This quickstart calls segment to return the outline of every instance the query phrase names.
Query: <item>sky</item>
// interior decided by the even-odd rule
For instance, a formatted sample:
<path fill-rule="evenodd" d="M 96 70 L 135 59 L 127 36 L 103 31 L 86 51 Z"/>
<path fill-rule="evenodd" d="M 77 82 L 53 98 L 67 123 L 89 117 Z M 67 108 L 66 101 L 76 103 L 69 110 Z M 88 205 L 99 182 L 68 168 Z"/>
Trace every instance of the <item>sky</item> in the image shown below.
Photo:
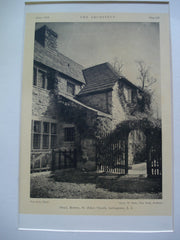
<path fill-rule="evenodd" d="M 155 90 L 154 98 L 157 103 L 157 107 L 159 112 L 160 105 L 158 99 L 160 99 L 160 52 L 159 23 L 143 22 L 118 22 L 76 23 L 64 23 L 40 23 L 36 24 L 36 30 L 45 24 L 58 34 L 58 51 L 82 65 L 86 68 L 106 62 L 112 63 L 116 57 L 117 58 L 124 63 L 123 74 L 128 80 L 137 85 L 141 85 L 137 79 L 138 75 L 137 65 L 136 61 L 143 60 L 150 69 L 150 74 L 158 80 L 153 87 Z"/>

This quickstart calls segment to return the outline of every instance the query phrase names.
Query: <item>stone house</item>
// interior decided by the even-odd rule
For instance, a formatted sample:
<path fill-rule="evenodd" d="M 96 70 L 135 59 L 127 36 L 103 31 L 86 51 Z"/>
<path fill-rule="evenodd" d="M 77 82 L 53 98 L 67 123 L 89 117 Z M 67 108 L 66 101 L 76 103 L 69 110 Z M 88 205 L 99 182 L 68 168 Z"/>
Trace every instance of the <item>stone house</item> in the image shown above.
<path fill-rule="evenodd" d="M 78 118 L 82 115 L 84 115 L 86 119 L 86 123 L 91 132 L 94 127 L 96 119 L 101 119 L 101 122 L 111 120 L 111 116 L 101 111 L 88 106 L 78 101 L 75 97 L 86 83 L 82 72 L 83 68 L 82 66 L 71 59 L 65 56 L 57 51 L 57 34 L 46 26 L 44 26 L 35 31 L 34 52 L 33 81 L 32 98 L 32 111 L 31 144 L 31 169 L 40 168 L 40 169 L 45 168 L 50 165 L 49 160 L 51 157 L 51 150 L 53 149 L 72 150 L 81 144 L 81 154 L 84 159 L 89 159 L 91 160 L 95 158 L 95 145 L 92 139 L 92 134 L 80 134 L 84 136 L 81 137 L 77 128 L 77 117 L 74 116 L 75 112 L 79 114 Z M 63 115 L 62 107 L 66 110 Z M 74 114 L 72 114 L 73 109 L 75 109 Z"/>
<path fill-rule="evenodd" d="M 89 106 L 102 111 L 112 116 L 112 123 L 111 130 L 115 128 L 119 123 L 125 120 L 128 120 L 133 118 L 135 112 L 140 111 L 141 90 L 136 86 L 129 81 L 124 77 L 119 75 L 113 68 L 109 63 L 103 63 L 83 70 L 83 74 L 86 82 L 86 84 L 81 90 L 76 97 L 80 101 Z"/>
<path fill-rule="evenodd" d="M 96 149 L 96 138 L 104 134 L 112 131 L 119 123 L 132 117 L 135 110 L 139 111 L 138 102 L 141 97 L 141 90 L 131 83 L 124 77 L 118 75 L 109 63 L 105 63 L 91 67 L 86 69 L 76 62 L 60 53 L 57 49 L 57 45 L 58 35 L 46 26 L 44 26 L 35 31 L 34 52 L 33 81 L 32 98 L 32 116 L 31 149 L 31 169 L 44 169 L 49 168 L 51 164 L 52 149 L 71 150 L 78 149 L 78 164 L 80 167 L 88 162 L 92 162 L 95 167 Z"/>
<path fill-rule="evenodd" d="M 99 125 L 99 133 L 103 135 L 109 133 L 115 129 L 117 125 L 121 123 L 126 120 L 134 120 L 138 118 L 141 119 L 145 117 L 144 110 L 141 104 L 143 100 L 142 90 L 133 84 L 124 77 L 119 75 L 113 68 L 109 63 L 103 63 L 83 70 L 84 77 L 87 84 L 84 86 L 76 97 L 80 101 L 89 106 L 102 111 L 112 116 L 112 119 L 108 126 L 112 126 L 110 128 L 106 128 L 106 130 Z M 144 148 L 146 139 L 142 131 L 134 130 L 129 134 L 128 143 L 128 162 L 129 166 L 133 164 L 134 158 L 137 152 L 141 152 Z"/>

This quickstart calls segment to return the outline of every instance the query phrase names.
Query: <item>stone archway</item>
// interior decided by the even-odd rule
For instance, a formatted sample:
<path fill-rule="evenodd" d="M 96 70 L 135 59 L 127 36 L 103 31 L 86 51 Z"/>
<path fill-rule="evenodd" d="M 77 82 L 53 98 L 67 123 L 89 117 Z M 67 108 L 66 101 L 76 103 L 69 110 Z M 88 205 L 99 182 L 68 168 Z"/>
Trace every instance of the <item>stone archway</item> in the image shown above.
<path fill-rule="evenodd" d="M 155 177 L 163 175 L 162 174 L 162 146 L 161 125 L 161 121 L 156 119 L 152 119 L 150 120 L 146 118 L 138 120 L 130 120 L 122 122 L 117 128 L 117 131 L 122 131 L 123 128 L 124 130 L 126 141 L 126 169 L 126 173 L 129 173 L 128 168 L 129 170 L 128 155 L 128 140 L 129 134 L 133 131 L 142 131 L 145 137 L 145 148 L 143 154 L 141 157 L 142 162 L 144 157 L 147 164 L 146 165 L 147 170 L 146 172 L 147 176 L 151 176 Z"/>
<path fill-rule="evenodd" d="M 135 175 L 147 175 L 147 165 L 146 146 L 146 137 L 143 131 L 138 129 L 134 130 L 132 130 L 129 132 L 128 139 L 128 174 Z"/>

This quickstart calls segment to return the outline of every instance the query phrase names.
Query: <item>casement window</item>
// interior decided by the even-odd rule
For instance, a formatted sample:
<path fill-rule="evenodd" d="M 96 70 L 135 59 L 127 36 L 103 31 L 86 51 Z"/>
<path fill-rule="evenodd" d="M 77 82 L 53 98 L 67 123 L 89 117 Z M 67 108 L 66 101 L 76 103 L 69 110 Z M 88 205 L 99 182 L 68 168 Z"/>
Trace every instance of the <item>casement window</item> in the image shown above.
<path fill-rule="evenodd" d="M 41 122 L 39 121 L 34 121 L 34 125 L 33 128 L 34 132 L 33 137 L 33 148 L 35 149 L 39 149 L 40 147 L 41 132 Z"/>
<path fill-rule="evenodd" d="M 72 94 L 70 95 L 75 95 L 75 85 L 69 82 L 67 82 L 67 93 Z"/>
<path fill-rule="evenodd" d="M 51 148 L 55 148 L 56 147 L 57 137 L 57 125 L 55 123 L 51 123 Z"/>
<path fill-rule="evenodd" d="M 71 142 L 75 140 L 75 128 L 74 127 L 70 127 L 68 128 L 64 128 L 64 141 L 70 142 L 71 140 Z"/>
<path fill-rule="evenodd" d="M 49 147 L 49 125 L 51 125 L 47 122 L 43 122 L 43 149 L 48 149 Z"/>
<path fill-rule="evenodd" d="M 47 77 L 47 72 L 43 70 L 36 67 L 34 67 L 33 70 L 33 85 L 38 87 L 41 88 L 46 89 L 48 88 Z"/>
<path fill-rule="evenodd" d="M 49 149 L 56 148 L 57 144 L 57 125 L 58 124 L 54 123 L 39 121 L 32 121 L 32 148 L 35 149 Z"/>

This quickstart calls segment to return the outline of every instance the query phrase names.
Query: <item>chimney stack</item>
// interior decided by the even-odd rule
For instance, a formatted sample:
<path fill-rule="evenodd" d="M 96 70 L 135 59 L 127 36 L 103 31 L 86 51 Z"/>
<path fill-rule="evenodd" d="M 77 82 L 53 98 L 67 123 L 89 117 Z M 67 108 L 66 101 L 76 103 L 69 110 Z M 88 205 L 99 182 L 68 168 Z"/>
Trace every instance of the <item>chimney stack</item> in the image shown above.
<path fill-rule="evenodd" d="M 54 31 L 50 29 L 45 25 L 44 26 L 36 30 L 35 35 L 35 40 L 39 42 L 43 47 L 51 51 L 56 51 L 57 47 L 57 39 L 58 35 Z"/>

